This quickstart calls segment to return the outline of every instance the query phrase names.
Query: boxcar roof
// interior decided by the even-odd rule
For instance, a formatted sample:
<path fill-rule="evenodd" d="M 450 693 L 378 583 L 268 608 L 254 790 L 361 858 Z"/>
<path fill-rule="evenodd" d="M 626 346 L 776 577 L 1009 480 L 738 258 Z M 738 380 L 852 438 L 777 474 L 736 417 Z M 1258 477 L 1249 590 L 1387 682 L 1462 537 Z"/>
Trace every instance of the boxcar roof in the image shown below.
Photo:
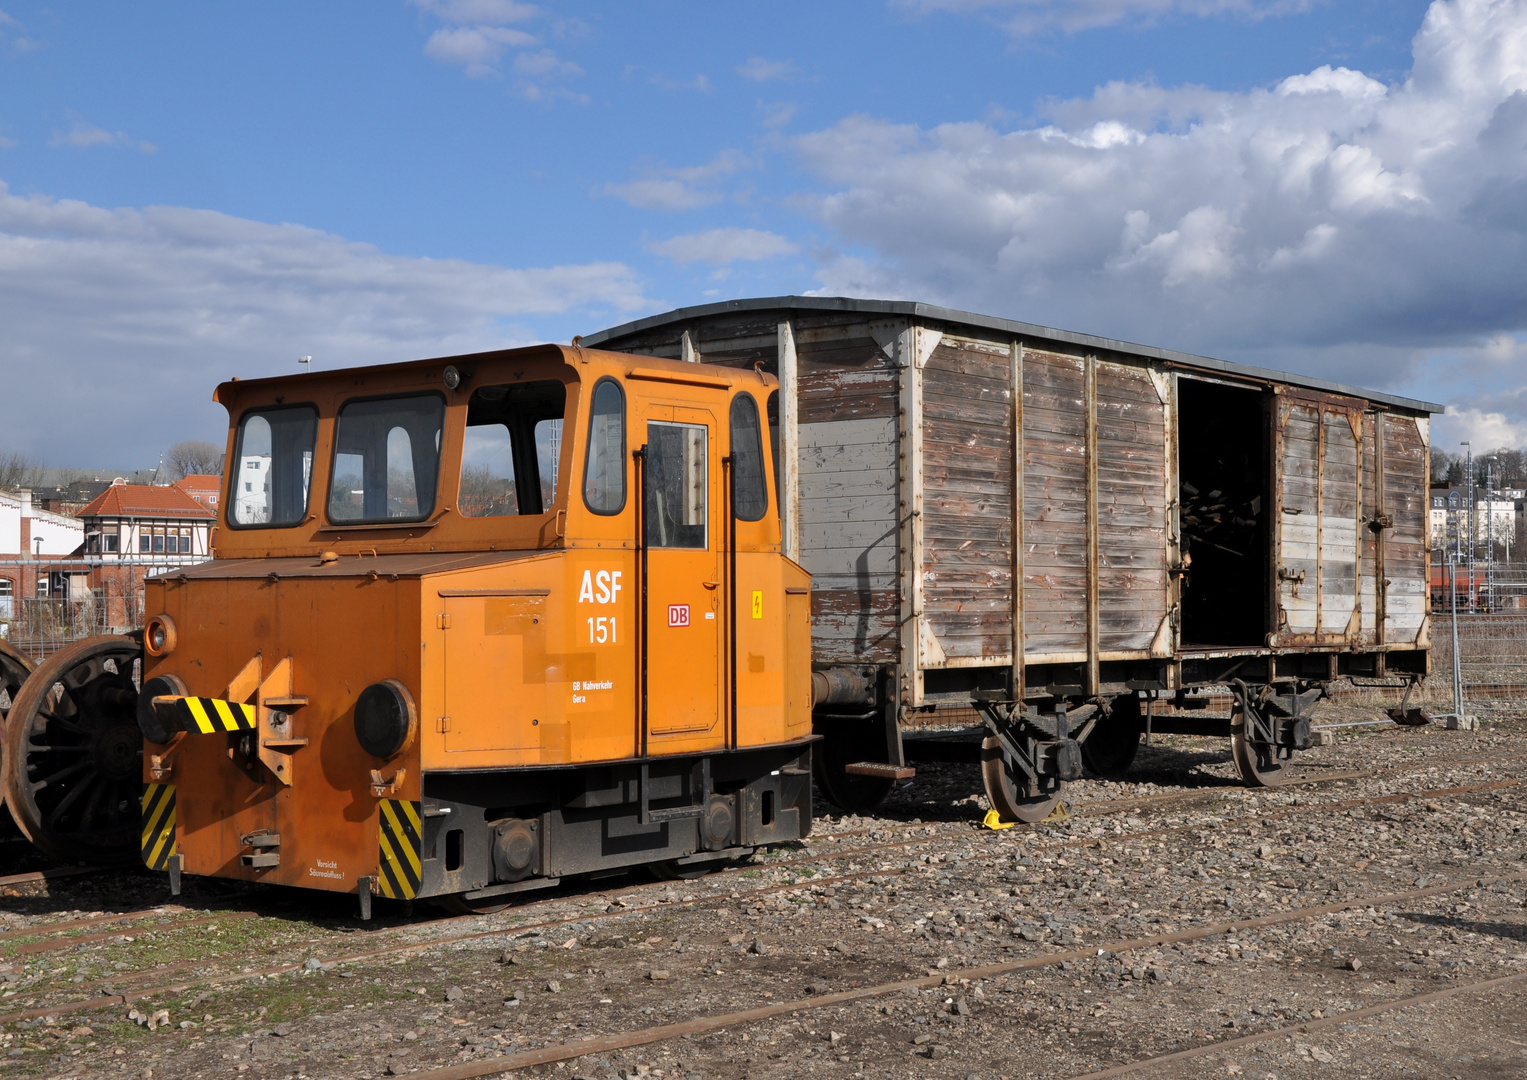
<path fill-rule="evenodd" d="M 784 309 L 905 316 L 915 320 L 934 321 L 1000 332 L 1009 335 L 1059 342 L 1162 360 L 1210 372 L 1241 376 L 1348 395 L 1420 413 L 1443 413 L 1444 405 L 1366 390 L 1318 378 L 1250 366 L 1197 355 L 910 301 L 876 300 L 845 297 L 784 296 L 733 300 L 688 307 L 633 321 L 583 337 L 580 343 L 587 347 L 609 347 L 610 342 L 628 335 L 676 323 L 729 313 Z"/>

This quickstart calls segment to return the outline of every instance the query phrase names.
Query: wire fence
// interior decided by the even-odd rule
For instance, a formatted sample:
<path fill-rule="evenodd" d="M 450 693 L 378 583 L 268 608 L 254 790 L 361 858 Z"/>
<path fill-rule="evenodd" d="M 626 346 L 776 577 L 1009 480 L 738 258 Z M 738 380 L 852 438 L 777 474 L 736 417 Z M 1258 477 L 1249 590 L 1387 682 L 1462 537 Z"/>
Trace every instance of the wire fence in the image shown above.
<path fill-rule="evenodd" d="M 201 561 L 170 557 L 132 557 L 115 559 L 0 560 L 0 637 L 37 663 L 73 642 L 101 634 L 124 633 L 140 627 L 143 621 L 144 578 Z"/>
<path fill-rule="evenodd" d="M 1464 703 L 1460 713 L 1500 713 L 1517 710 L 1527 695 L 1527 614 L 1459 614 L 1456 618 L 1458 673 Z M 1432 674 L 1426 681 L 1421 699 L 1428 704 L 1446 705 L 1451 712 L 1454 694 L 1453 675 L 1454 664 L 1453 617 L 1445 613 L 1432 616 Z"/>

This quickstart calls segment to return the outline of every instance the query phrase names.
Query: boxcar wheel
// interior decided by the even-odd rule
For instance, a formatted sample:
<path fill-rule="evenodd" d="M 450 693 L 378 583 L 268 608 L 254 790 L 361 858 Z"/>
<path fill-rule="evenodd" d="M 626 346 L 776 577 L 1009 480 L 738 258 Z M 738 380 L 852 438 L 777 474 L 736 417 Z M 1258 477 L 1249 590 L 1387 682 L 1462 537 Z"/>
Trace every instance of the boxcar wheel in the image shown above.
<path fill-rule="evenodd" d="M 19 829 L 44 853 L 65 862 L 128 863 L 139 859 L 142 738 L 134 716 L 138 690 L 134 672 L 141 655 L 141 644 L 127 637 L 104 636 L 73 643 L 41 664 L 24 683 L 7 716 L 3 770 L 5 796 Z"/>
<path fill-rule="evenodd" d="M 1109 779 L 1118 779 L 1126 773 L 1135 758 L 1143 730 L 1143 718 L 1139 700 L 1133 694 L 1114 699 L 1109 716 L 1100 720 L 1081 746 L 1083 761 L 1088 770 L 1094 774 Z"/>
<path fill-rule="evenodd" d="M 1232 729 L 1231 745 L 1233 758 L 1240 776 L 1247 785 L 1273 787 L 1288 782 L 1292 777 L 1288 759 L 1278 759 L 1276 746 L 1250 742 L 1245 737 L 1242 723 L 1234 723 Z"/>
<path fill-rule="evenodd" d="M 858 762 L 883 760 L 885 755 L 883 738 L 878 727 L 858 721 L 831 721 L 823 733 L 824 737 L 813 748 L 813 772 L 819 792 L 828 802 L 850 813 L 866 813 L 875 809 L 890 793 L 893 781 L 889 779 L 849 775 L 844 771 L 847 766 Z"/>
<path fill-rule="evenodd" d="M 1015 769 L 1003 750 L 1001 742 L 996 736 L 989 736 L 982 742 L 982 773 L 988 800 L 1004 822 L 1039 823 L 1052 812 L 1060 799 L 1059 785 L 1051 792 L 1031 792 L 1026 777 L 1015 777 Z"/>

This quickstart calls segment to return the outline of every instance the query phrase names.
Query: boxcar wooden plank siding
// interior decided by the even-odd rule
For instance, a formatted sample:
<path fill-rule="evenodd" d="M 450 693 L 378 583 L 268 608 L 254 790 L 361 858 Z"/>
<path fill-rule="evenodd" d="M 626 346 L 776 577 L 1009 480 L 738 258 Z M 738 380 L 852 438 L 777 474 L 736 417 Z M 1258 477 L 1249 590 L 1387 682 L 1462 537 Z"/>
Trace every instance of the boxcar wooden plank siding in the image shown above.
<path fill-rule="evenodd" d="M 1165 407 L 1146 369 L 1101 362 L 1096 367 L 1096 420 L 1099 606 L 1099 647 L 1103 652 L 1148 652 L 1171 603 L 1167 559 L 1167 456 Z"/>
<path fill-rule="evenodd" d="M 1281 470 L 1283 478 L 1279 526 L 1278 583 L 1281 629 L 1291 634 L 1310 635 L 1318 631 L 1316 595 L 1319 572 L 1318 492 L 1319 408 L 1311 405 L 1287 404 L 1281 432 Z"/>
<path fill-rule="evenodd" d="M 1359 573 L 1358 596 L 1359 618 L 1359 641 L 1366 645 L 1377 644 L 1379 608 L 1381 601 L 1378 577 L 1380 555 L 1381 531 L 1371 527 L 1373 520 L 1384 512 L 1379 484 L 1378 439 L 1379 426 L 1375 414 L 1368 412 L 1362 416 L 1361 458 L 1361 513 L 1359 523 Z"/>
<path fill-rule="evenodd" d="M 1426 483 L 1429 472 L 1427 441 L 1422 429 L 1427 420 L 1386 414 L 1383 418 L 1385 438 L 1385 510 L 1394 523 L 1385 536 L 1385 575 L 1388 580 L 1385 616 L 1385 642 L 1391 644 L 1416 642 L 1426 615 L 1428 553 Z"/>
<path fill-rule="evenodd" d="M 1011 658 L 1013 457 L 1011 352 L 1009 346 L 945 336 L 929 355 L 923 370 L 922 617 L 943 655 L 925 658 L 925 667 L 945 666 L 952 660 Z"/>
<path fill-rule="evenodd" d="M 1085 370 L 1082 359 L 1026 348 L 1023 369 L 1023 446 L 1024 654 L 1029 660 L 1047 654 L 1085 652 L 1087 645 L 1087 518 Z"/>
<path fill-rule="evenodd" d="M 1320 630 L 1323 635 L 1341 636 L 1346 634 L 1356 608 L 1357 590 L 1359 480 L 1357 442 L 1348 412 L 1325 410 L 1322 415 L 1322 485 L 1320 505 Z"/>

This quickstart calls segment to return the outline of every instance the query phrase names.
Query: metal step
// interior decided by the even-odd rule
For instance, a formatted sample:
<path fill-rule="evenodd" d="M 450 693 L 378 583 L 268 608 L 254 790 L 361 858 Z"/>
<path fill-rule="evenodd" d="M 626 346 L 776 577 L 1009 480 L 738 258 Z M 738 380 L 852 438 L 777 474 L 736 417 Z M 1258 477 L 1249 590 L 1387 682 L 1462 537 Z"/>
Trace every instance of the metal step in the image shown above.
<path fill-rule="evenodd" d="M 649 808 L 647 812 L 647 818 L 649 822 L 662 822 L 686 819 L 697 818 L 701 816 L 703 808 L 695 805 L 659 809 Z"/>
<path fill-rule="evenodd" d="M 898 780 L 912 779 L 916 774 L 916 768 L 909 766 L 897 766 L 886 763 L 866 762 L 860 762 L 844 766 L 844 772 L 849 775 L 872 777 L 876 778 Z"/>

